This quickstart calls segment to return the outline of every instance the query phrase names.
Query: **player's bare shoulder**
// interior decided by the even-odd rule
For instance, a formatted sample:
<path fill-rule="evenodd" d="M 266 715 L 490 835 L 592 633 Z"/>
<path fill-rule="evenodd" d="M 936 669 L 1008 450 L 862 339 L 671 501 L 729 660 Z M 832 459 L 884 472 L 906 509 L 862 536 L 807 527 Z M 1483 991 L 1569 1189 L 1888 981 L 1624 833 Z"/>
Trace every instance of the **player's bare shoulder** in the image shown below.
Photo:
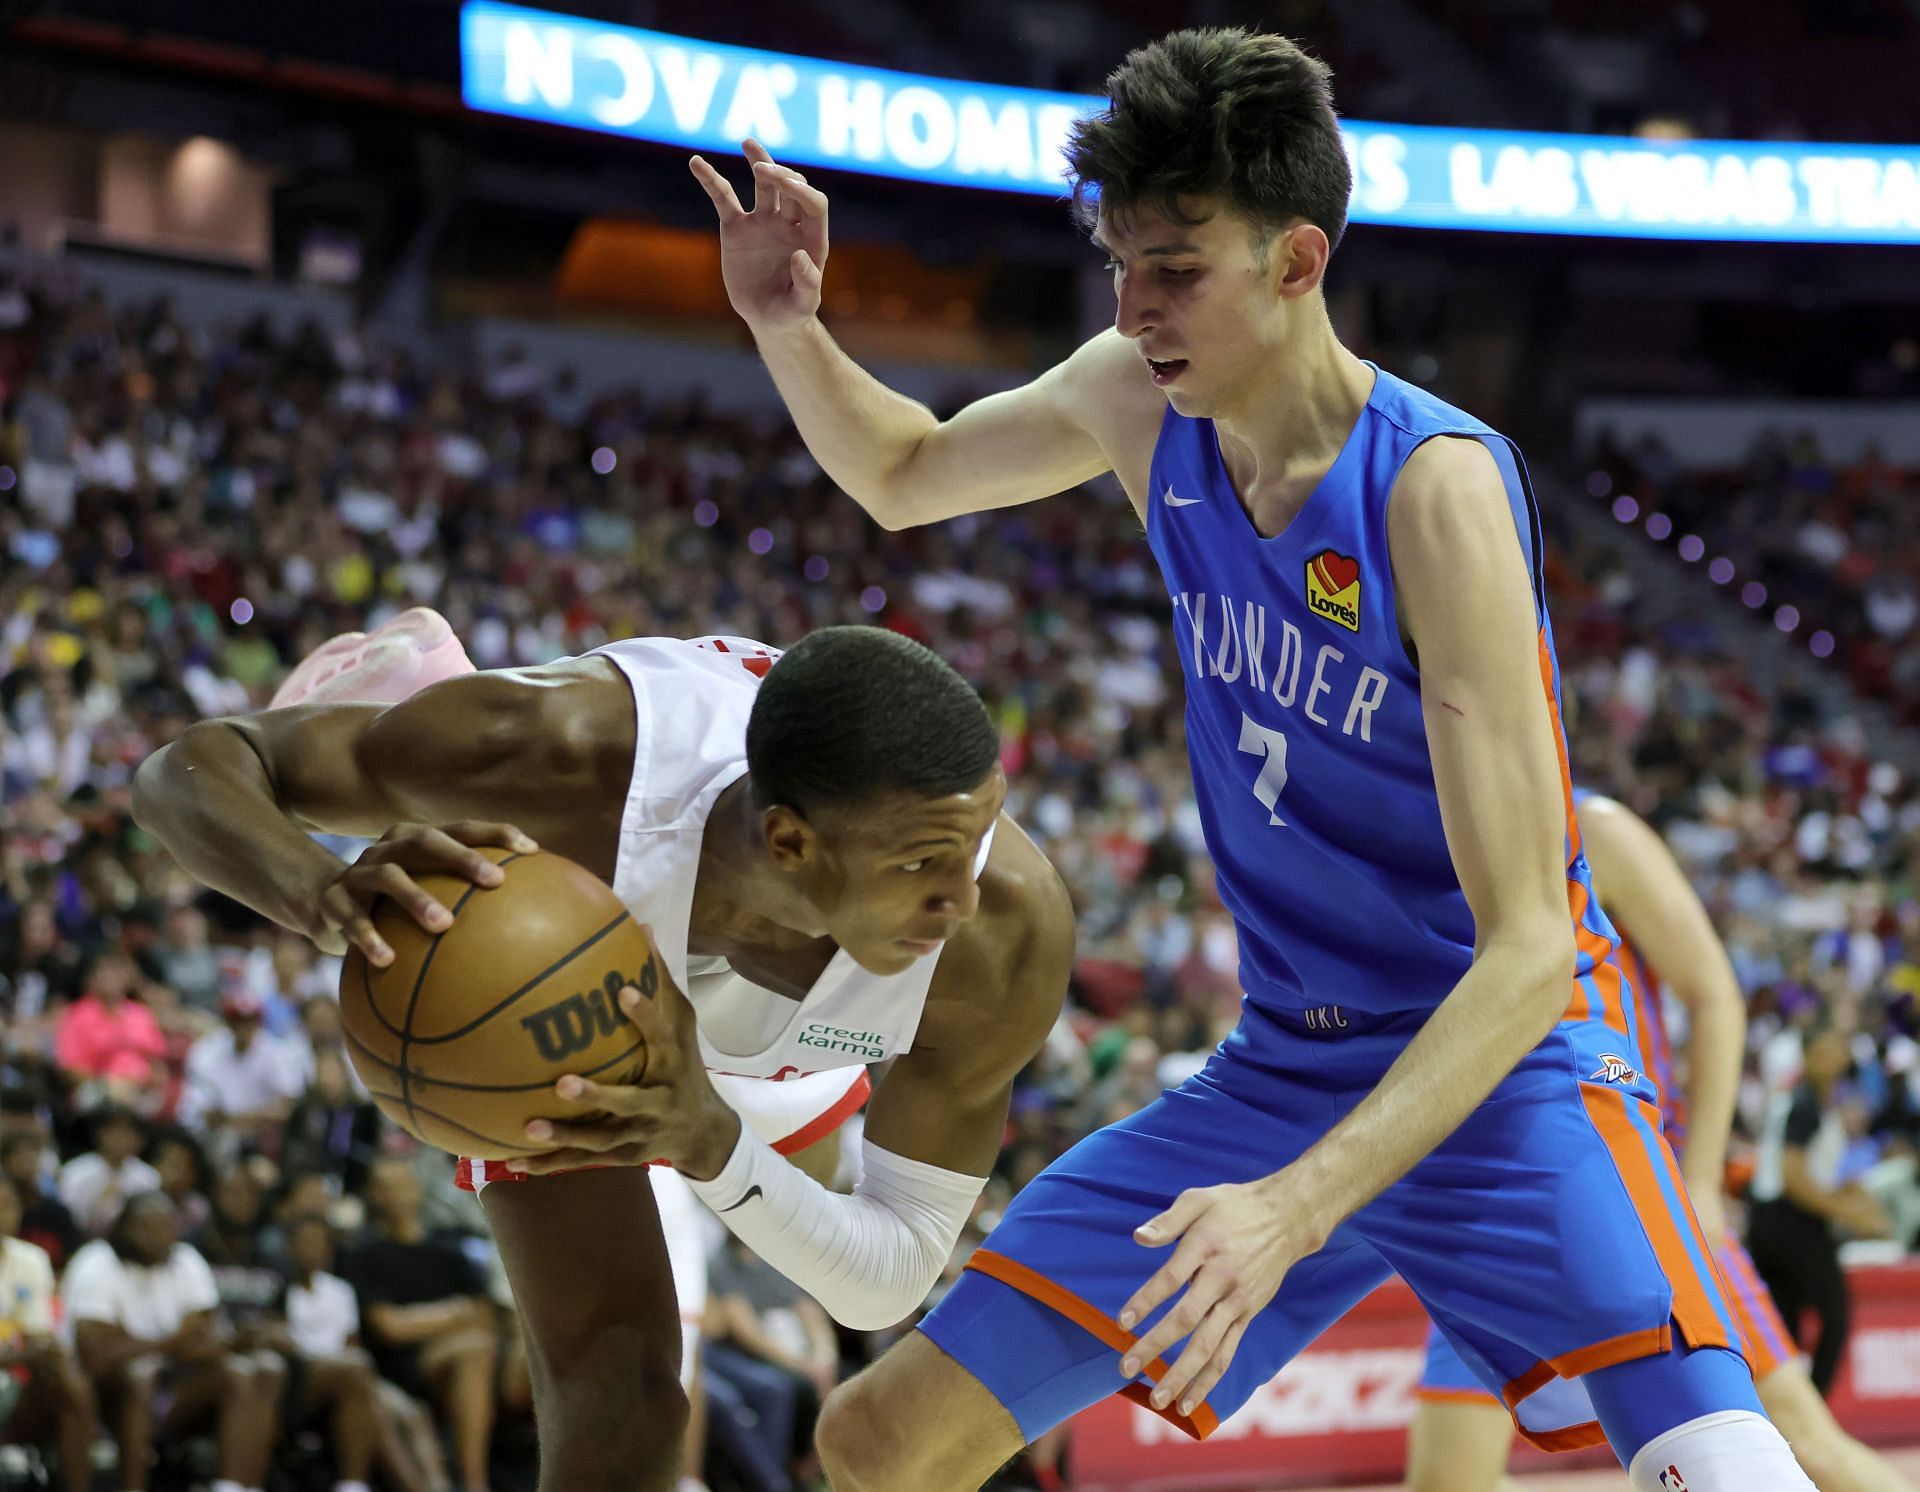
<path fill-rule="evenodd" d="M 1070 402 L 1073 413 L 1098 442 L 1137 511 L 1144 513 L 1152 455 L 1167 405 L 1164 393 L 1154 385 L 1145 361 L 1133 343 L 1109 327 L 1082 344 L 1058 369 L 1063 397 Z"/>
<path fill-rule="evenodd" d="M 1000 816 L 989 860 L 979 879 L 980 909 L 943 950 L 929 994 L 923 1033 L 943 1026 L 949 1017 L 989 1050 L 1004 1054 L 1014 1071 L 1030 1057 L 1057 1019 L 1070 977 L 1075 937 L 1073 908 L 1066 888 L 1055 868 L 1009 816 Z"/>

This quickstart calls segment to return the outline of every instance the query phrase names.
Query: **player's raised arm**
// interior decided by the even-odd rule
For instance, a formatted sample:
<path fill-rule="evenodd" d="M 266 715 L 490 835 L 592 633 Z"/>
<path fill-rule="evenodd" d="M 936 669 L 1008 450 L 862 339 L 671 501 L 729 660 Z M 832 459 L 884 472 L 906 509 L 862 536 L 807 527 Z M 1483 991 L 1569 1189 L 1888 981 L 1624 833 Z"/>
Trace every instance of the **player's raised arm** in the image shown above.
<path fill-rule="evenodd" d="M 1680 1159 L 1683 1176 L 1703 1221 L 1716 1244 L 1724 1228 L 1720 1205 L 1727 1145 L 1737 1100 L 1746 1029 L 1745 1009 L 1737 978 L 1704 906 L 1660 836 L 1631 810 L 1611 799 L 1591 794 L 1579 808 L 1580 825 L 1596 893 L 1606 911 L 1689 1012 L 1686 1143 Z"/>
<path fill-rule="evenodd" d="M 1153 393 L 1139 356 L 1111 332 L 1094 339 L 1068 360 L 1022 388 L 989 396 L 942 423 L 925 406 L 890 389 L 862 369 L 837 345 L 818 317 L 827 256 L 827 198 L 800 173 L 776 163 L 751 139 L 743 147 L 753 173 L 752 208 L 745 208 L 724 176 L 701 156 L 690 167 L 713 202 L 719 219 L 724 280 L 732 306 L 743 317 L 808 449 L 828 474 L 886 528 L 905 528 L 974 511 L 1018 504 L 1066 490 L 1111 468 L 1115 462 L 1099 436 L 1100 420 L 1113 412 L 1116 387 L 1126 386 L 1146 407 Z"/>
<path fill-rule="evenodd" d="M 624 684 L 611 676 L 601 679 L 573 665 L 538 671 L 470 674 L 443 682 L 393 706 L 346 704 L 305 706 L 198 723 L 145 761 L 134 780 L 134 816 L 196 878 L 337 954 L 350 942 L 379 965 L 392 957 L 372 928 L 366 909 L 383 894 L 401 900 L 428 931 L 439 931 L 444 910 L 414 883 L 409 872 L 446 872 L 491 885 L 499 873 L 474 847 L 531 848 L 532 836 L 596 869 L 596 856 L 579 840 L 581 815 L 573 815 L 607 750 L 631 745 L 631 708 Z M 386 839 L 350 868 L 308 836 L 308 829 Z"/>

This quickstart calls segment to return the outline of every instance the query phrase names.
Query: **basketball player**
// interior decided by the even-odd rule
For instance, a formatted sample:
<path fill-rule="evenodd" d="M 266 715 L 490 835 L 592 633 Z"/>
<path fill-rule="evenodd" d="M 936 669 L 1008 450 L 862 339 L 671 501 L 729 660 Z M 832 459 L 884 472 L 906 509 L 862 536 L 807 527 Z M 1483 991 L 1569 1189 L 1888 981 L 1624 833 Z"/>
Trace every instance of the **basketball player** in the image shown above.
<path fill-rule="evenodd" d="M 1116 324 L 1029 385 L 975 402 L 944 422 L 861 371 L 817 319 L 828 240 L 826 197 L 751 141 L 752 211 L 708 162 L 691 163 L 719 216 L 724 280 L 815 459 L 884 526 L 898 528 L 1041 498 L 1113 471 L 1139 514 L 1167 585 L 1187 688 L 1187 737 L 1207 840 L 1241 941 L 1244 1018 L 1203 1072 L 1140 1113 L 1085 1140 L 1024 1191 L 925 1326 L 831 1400 L 820 1425 L 821 1452 L 838 1489 L 975 1488 L 1023 1443 L 1118 1388 L 1203 1437 L 1324 1327 L 1396 1269 L 1514 1405 L 1523 1434 L 1558 1445 L 1610 1442 L 1640 1488 L 1724 1492 L 1809 1485 L 1757 1400 L 1705 1239 L 1687 1205 L 1633 1041 L 1633 993 L 1612 964 L 1613 931 L 1592 897 L 1568 789 L 1534 499 L 1513 445 L 1486 425 L 1349 353 L 1334 337 L 1321 284 L 1344 224 L 1352 180 L 1323 67 L 1283 38 L 1221 29 L 1178 32 L 1132 55 L 1109 80 L 1110 108 L 1076 127 L 1068 152 L 1077 201 L 1114 273 Z"/>
<path fill-rule="evenodd" d="M 1744 1048 L 1745 1010 L 1732 967 L 1689 880 L 1654 830 L 1628 808 L 1605 796 L 1576 790 L 1577 815 L 1596 893 L 1623 935 L 1618 956 L 1637 991 L 1637 1037 L 1697 1214 L 1714 1246 L 1761 1402 L 1811 1480 L 1828 1492 L 1911 1492 L 1911 1484 L 1884 1459 L 1846 1434 L 1816 1390 L 1747 1252 L 1725 1223 L 1720 1191 Z M 1408 1480 L 1412 1492 L 1490 1492 L 1513 1486 L 1502 1478 L 1512 1442 L 1512 1421 L 1499 1400 L 1485 1390 L 1442 1331 L 1432 1330 L 1409 1447 Z M 1688 1010 L 1687 1082 L 1678 1084 L 1661 1006 L 1668 991 Z"/>
<path fill-rule="evenodd" d="M 673 1487 L 687 1402 L 676 1376 L 682 1333 L 646 1163 L 664 1158 L 750 1246 L 850 1326 L 888 1326 L 917 1308 L 948 1257 L 998 1151 L 1014 1076 L 1038 1049 L 1060 1010 L 1071 957 L 1072 913 L 1059 877 L 1000 809 L 1005 793 L 995 730 L 972 688 L 929 650 L 880 628 L 815 632 L 782 657 L 743 639 L 633 639 L 538 668 L 457 674 L 392 704 L 317 703 L 195 725 L 141 766 L 134 812 L 192 875 L 336 953 L 351 942 L 378 965 L 392 958 L 367 916 L 373 901 L 390 896 L 432 932 L 449 916 L 412 878 L 429 870 L 496 884 L 477 846 L 545 847 L 593 869 L 650 927 L 667 979 L 652 1002 L 624 989 L 620 1001 L 648 1043 L 638 1085 L 561 1078 L 556 1088 L 579 1122 L 529 1125 L 529 1157 L 512 1169 L 469 1162 L 524 1321 L 548 1490 Z M 708 1069 L 759 1079 L 775 1094 L 795 1075 L 891 1060 L 872 1100 L 855 1192 L 835 1195 L 781 1156 L 717 1092 Z M 315 843 L 308 830 L 382 838 L 351 868 Z"/>

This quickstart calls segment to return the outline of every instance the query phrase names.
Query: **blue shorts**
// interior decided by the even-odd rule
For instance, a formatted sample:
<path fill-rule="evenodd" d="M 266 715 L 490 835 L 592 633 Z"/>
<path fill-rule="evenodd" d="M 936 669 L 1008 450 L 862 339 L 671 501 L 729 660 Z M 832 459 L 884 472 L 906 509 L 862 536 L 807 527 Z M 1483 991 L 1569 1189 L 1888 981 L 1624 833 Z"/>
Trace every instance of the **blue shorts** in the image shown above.
<path fill-rule="evenodd" d="M 1740 1241 L 1729 1234 L 1715 1248 L 1715 1258 L 1740 1339 L 1739 1345 L 1757 1383 L 1798 1356 L 1792 1337 Z M 1468 1365 L 1459 1348 L 1437 1325 L 1431 1327 L 1417 1396 L 1422 1400 L 1500 1402 Z"/>
<path fill-rule="evenodd" d="M 1228 1372 L 1190 1416 L 1160 1412 L 1202 1439 L 1317 1335 L 1396 1271 L 1455 1342 L 1478 1380 L 1504 1399 L 1527 1439 L 1552 1451 L 1603 1443 L 1578 1379 L 1583 1372 L 1666 1351 L 1677 1337 L 1691 1347 L 1738 1347 L 1739 1338 L 1709 1250 L 1691 1213 L 1625 1018 L 1572 1018 L 1557 1027 L 1444 1143 L 1291 1270 L 1274 1300 L 1249 1326 Z M 1199 1074 L 1136 1114 L 1085 1139 L 1029 1184 L 970 1262 L 969 1271 L 921 1326 L 926 1335 L 999 1398 L 1030 1438 L 1114 1391 L 1143 1402 L 1179 1349 L 1124 1385 L 1115 1356 L 1136 1338 L 1116 1322 L 1122 1305 L 1167 1255 L 1134 1243 L 1132 1230 L 1189 1188 L 1253 1181 L 1289 1165 L 1371 1090 L 1427 1017 L 1353 1015 L 1344 1030 L 1325 1031 L 1248 1006 L 1241 1029 Z"/>
<path fill-rule="evenodd" d="M 1416 1396 L 1423 1400 L 1480 1402 L 1498 1407 L 1500 1400 L 1468 1366 L 1460 1351 L 1437 1325 L 1430 1325 L 1425 1358 Z"/>

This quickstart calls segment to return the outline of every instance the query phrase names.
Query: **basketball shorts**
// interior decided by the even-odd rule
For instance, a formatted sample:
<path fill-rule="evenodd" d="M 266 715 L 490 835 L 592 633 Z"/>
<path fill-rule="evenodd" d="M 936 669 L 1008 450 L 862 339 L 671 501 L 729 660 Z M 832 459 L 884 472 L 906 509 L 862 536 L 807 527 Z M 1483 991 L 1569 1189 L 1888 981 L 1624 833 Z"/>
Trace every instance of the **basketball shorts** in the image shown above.
<path fill-rule="evenodd" d="M 715 1073 L 710 1076 L 716 1090 L 739 1115 L 748 1128 L 782 1155 L 793 1155 L 826 1138 L 863 1107 L 872 1090 L 865 1066 L 834 1069 L 779 1081 Z M 460 1189 L 478 1192 L 492 1182 L 524 1180 L 524 1175 L 510 1171 L 504 1162 L 462 1158 L 457 1161 L 456 1182 Z"/>
<path fill-rule="evenodd" d="M 1572 1017 L 1555 1029 L 1445 1142 L 1290 1271 L 1272 1303 L 1249 1325 L 1228 1372 L 1188 1417 L 1173 1404 L 1160 1413 L 1197 1439 L 1206 1437 L 1308 1343 L 1397 1271 L 1458 1346 L 1475 1377 L 1508 1404 L 1524 1437 L 1549 1451 L 1603 1442 L 1579 1378 L 1584 1372 L 1686 1346 L 1739 1348 L 1735 1314 L 1686 1198 L 1626 1021 Z M 1377 1083 L 1426 1017 L 1346 1015 L 1346 1028 L 1328 1032 L 1249 1006 L 1240 1029 L 1200 1073 L 1147 1108 L 1083 1140 L 1022 1191 L 921 1330 L 1000 1399 L 1030 1438 L 1116 1390 L 1143 1404 L 1180 1347 L 1123 1384 L 1117 1358 L 1137 1337 L 1117 1324 L 1122 1305 L 1168 1255 L 1133 1242 L 1132 1230 L 1190 1188 L 1253 1181 L 1284 1168 L 1317 1140 Z"/>
<path fill-rule="evenodd" d="M 1742 1244 L 1729 1233 L 1714 1250 L 1740 1339 L 1740 1345 L 1757 1383 L 1797 1357 L 1797 1348 Z M 1484 1387 L 1448 1336 L 1436 1325 L 1429 1330 L 1426 1357 L 1417 1396 L 1423 1400 L 1498 1403 L 1500 1399 Z"/>

